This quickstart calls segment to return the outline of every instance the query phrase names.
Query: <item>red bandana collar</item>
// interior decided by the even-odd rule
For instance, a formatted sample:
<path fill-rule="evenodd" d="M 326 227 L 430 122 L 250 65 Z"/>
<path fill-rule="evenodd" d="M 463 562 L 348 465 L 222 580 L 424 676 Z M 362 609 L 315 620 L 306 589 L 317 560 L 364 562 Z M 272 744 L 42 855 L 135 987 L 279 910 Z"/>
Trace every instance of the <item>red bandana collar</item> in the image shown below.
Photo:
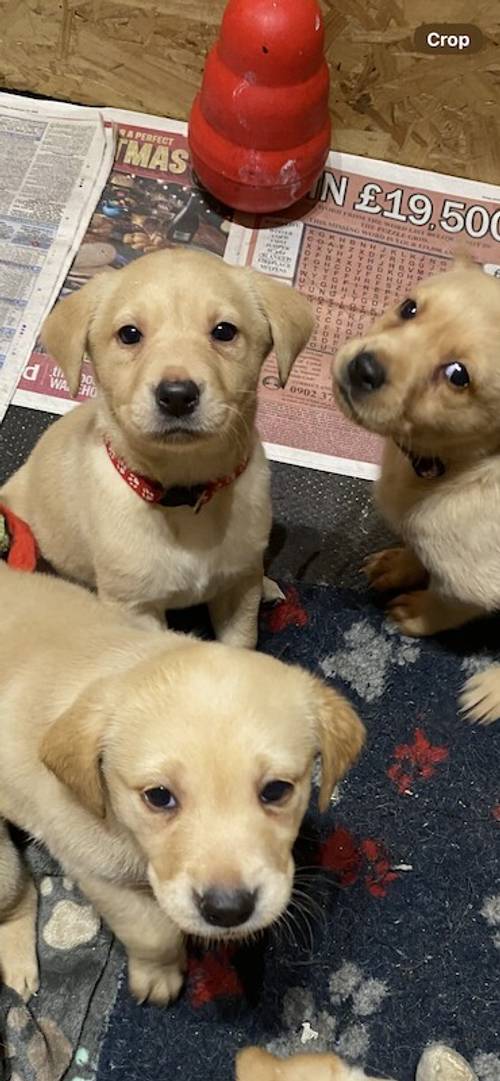
<path fill-rule="evenodd" d="M 211 500 L 216 493 L 232 484 L 245 470 L 249 461 L 249 456 L 230 474 L 218 478 L 205 484 L 201 484 L 190 486 L 176 486 L 165 488 L 157 482 L 131 470 L 122 459 L 115 454 L 109 442 L 105 439 L 105 446 L 109 457 L 116 470 L 125 481 L 136 493 L 140 498 L 149 503 L 172 507 L 189 506 L 197 513 Z"/>
<path fill-rule="evenodd" d="M 16 569 L 31 572 L 35 571 L 39 553 L 35 539 L 28 524 L 21 519 L 8 507 L 0 503 L 0 559 L 5 559 L 8 565 Z"/>

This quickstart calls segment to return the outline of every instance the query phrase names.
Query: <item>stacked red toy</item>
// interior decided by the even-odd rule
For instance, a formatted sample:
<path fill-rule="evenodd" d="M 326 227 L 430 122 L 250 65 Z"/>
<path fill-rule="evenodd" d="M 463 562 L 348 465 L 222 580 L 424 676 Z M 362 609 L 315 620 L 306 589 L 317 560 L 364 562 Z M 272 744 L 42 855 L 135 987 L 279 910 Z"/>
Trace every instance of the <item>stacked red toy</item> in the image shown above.
<path fill-rule="evenodd" d="M 330 122 L 328 108 L 329 75 L 324 56 L 324 34 L 322 16 L 316 0 L 229 0 L 223 18 L 219 40 L 208 56 L 201 90 L 194 102 L 189 125 L 189 143 L 194 168 L 201 182 L 220 200 L 237 209 L 252 212 L 271 212 L 290 206 L 308 192 L 323 168 L 330 144 Z"/>

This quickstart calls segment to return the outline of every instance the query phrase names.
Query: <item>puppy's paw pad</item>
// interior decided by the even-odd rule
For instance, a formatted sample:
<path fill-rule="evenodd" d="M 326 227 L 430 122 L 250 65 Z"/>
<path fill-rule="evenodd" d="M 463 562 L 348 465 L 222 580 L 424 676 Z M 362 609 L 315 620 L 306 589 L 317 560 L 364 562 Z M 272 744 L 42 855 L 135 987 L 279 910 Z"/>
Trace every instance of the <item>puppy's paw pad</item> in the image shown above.
<path fill-rule="evenodd" d="M 495 665 L 471 677 L 465 684 L 459 697 L 460 711 L 470 722 L 488 726 L 500 717 L 500 665 Z"/>
<path fill-rule="evenodd" d="M 140 1003 L 149 1002 L 160 1005 L 165 1005 L 177 998 L 184 982 L 184 975 L 179 965 L 163 965 L 134 960 L 129 958 L 128 969 L 130 990 L 133 995 Z"/>
<path fill-rule="evenodd" d="M 406 549 L 402 547 L 383 550 L 368 557 L 364 562 L 361 569 L 367 578 L 370 585 L 373 589 L 383 592 L 404 588 L 409 588 L 422 582 L 424 573 L 415 557 Z"/>

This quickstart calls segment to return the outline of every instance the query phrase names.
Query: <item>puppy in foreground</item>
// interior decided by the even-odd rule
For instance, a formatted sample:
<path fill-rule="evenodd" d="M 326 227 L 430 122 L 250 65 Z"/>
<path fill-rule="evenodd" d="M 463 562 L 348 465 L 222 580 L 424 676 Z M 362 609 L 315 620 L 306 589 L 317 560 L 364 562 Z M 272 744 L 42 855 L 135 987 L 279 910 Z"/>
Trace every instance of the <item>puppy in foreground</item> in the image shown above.
<path fill-rule="evenodd" d="M 461 259 L 449 271 L 417 284 L 409 297 L 378 319 L 364 337 L 347 343 L 335 359 L 333 372 L 336 399 L 343 412 L 358 424 L 385 437 L 381 476 L 376 489 L 377 502 L 387 522 L 401 537 L 403 546 L 375 553 L 366 563 L 365 571 L 373 588 L 397 593 L 388 608 L 391 616 L 405 635 L 424 636 L 454 628 L 500 608 L 500 431 L 498 421 L 500 406 L 500 282 L 466 259 Z M 466 686 L 462 705 L 473 719 L 489 721 L 500 714 L 500 670 L 475 676 Z"/>
<path fill-rule="evenodd" d="M 37 989 L 38 973 L 35 948 L 36 892 L 6 827 L 10 821 L 44 844 L 94 905 L 127 950 L 130 991 L 138 998 L 164 1004 L 178 994 L 183 978 L 185 935 L 224 940 L 246 937 L 278 920 L 291 899 L 294 868 L 291 852 L 310 796 L 312 768 L 317 751 L 323 756 L 319 806 L 326 809 L 334 785 L 356 759 L 364 741 L 364 726 L 343 697 L 306 671 L 253 652 L 139 626 L 125 614 L 100 604 L 96 597 L 77 586 L 54 578 L 11 570 L 0 562 L 0 608 L 3 614 L 0 641 L 0 975 L 26 999 Z"/>
<path fill-rule="evenodd" d="M 82 362 L 86 351 L 92 360 L 99 396 L 59 419 L 42 437 L 26 463 L 3 487 L 0 499 L 30 525 L 43 555 L 60 574 L 97 589 L 102 600 L 129 607 L 146 621 L 164 625 L 165 608 L 182 608 L 207 601 L 217 638 L 231 645 L 254 647 L 257 635 L 257 613 L 263 590 L 263 557 L 271 526 L 269 471 L 254 424 L 258 378 L 263 361 L 274 346 L 282 385 L 313 330 L 309 302 L 291 288 L 250 270 L 231 268 L 215 255 L 170 249 L 144 256 L 122 270 L 105 272 L 56 305 L 42 328 L 42 341 L 63 370 L 73 396 L 78 392 Z"/>

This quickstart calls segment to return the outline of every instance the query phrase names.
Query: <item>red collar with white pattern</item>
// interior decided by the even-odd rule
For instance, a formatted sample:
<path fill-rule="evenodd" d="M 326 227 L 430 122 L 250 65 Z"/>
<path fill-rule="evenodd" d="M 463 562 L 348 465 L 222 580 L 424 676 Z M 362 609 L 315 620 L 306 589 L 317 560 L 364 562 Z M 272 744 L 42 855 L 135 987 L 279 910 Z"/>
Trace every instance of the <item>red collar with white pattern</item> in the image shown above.
<path fill-rule="evenodd" d="M 146 502 L 153 504 L 169 507 L 189 506 L 197 513 L 220 491 L 229 486 L 243 473 L 249 463 L 249 456 L 230 474 L 218 478 L 207 483 L 190 486 L 173 486 L 167 489 L 157 482 L 132 470 L 126 465 L 125 461 L 116 455 L 109 442 L 105 440 L 106 451 L 113 465 L 122 478 L 137 495 Z"/>

